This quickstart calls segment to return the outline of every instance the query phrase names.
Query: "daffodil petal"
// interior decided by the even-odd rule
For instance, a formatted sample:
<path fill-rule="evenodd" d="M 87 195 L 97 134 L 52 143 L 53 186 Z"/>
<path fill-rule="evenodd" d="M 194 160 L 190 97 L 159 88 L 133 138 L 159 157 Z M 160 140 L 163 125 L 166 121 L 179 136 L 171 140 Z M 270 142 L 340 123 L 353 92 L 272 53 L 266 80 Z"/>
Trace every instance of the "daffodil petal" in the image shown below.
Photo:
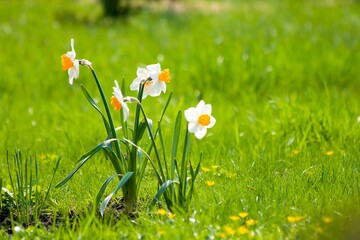
<path fill-rule="evenodd" d="M 191 121 L 188 125 L 188 131 L 192 133 L 194 133 L 198 131 L 199 131 L 199 124 L 192 122 Z"/>
<path fill-rule="evenodd" d="M 188 122 L 197 122 L 199 116 L 196 111 L 196 108 L 192 107 L 184 111 L 184 113 L 185 117 Z"/>
<path fill-rule="evenodd" d="M 199 139 L 201 139 L 205 136 L 207 132 L 207 128 L 199 128 L 198 131 L 195 132 L 195 137 Z"/>
<path fill-rule="evenodd" d="M 211 115 L 212 109 L 212 108 L 211 104 L 205 104 L 202 109 L 201 112 L 201 114 L 206 114 Z"/>
<path fill-rule="evenodd" d="M 214 126 L 216 122 L 216 119 L 212 116 L 210 116 L 210 124 L 205 127 L 210 128 Z"/>

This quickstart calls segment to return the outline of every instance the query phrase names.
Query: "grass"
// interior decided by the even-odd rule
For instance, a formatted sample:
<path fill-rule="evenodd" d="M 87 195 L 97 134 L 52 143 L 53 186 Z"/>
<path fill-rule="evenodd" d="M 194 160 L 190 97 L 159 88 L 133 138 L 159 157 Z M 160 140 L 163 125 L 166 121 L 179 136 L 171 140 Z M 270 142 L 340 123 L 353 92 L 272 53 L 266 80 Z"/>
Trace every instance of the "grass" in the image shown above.
<path fill-rule="evenodd" d="M 9 183 L 6 162 L 6 150 L 17 148 L 28 150 L 39 158 L 40 185 L 46 186 L 49 182 L 56 159 L 62 153 L 62 159 L 55 180 L 59 181 L 71 171 L 76 160 L 92 146 L 104 139 L 101 120 L 82 95 L 80 84 L 84 84 L 92 95 L 96 96 L 97 92 L 90 72 L 83 68 L 73 87 L 67 83 L 67 74 L 61 71 L 60 55 L 69 50 L 70 38 L 74 38 L 77 57 L 91 60 L 109 97 L 114 79 L 125 79 L 128 86 L 134 78 L 136 67 L 160 61 L 163 67 L 170 67 L 173 81 L 167 87 L 175 93 L 167 113 L 164 134 L 167 139 L 171 139 L 172 127 L 178 109 L 186 110 L 202 99 L 213 105 L 213 114 L 218 121 L 203 141 L 193 140 L 193 155 L 197 157 L 197 150 L 203 150 L 202 170 L 197 180 L 196 191 L 190 212 L 172 219 L 157 213 L 156 209 L 148 213 L 145 208 L 156 191 L 155 180 L 149 168 L 144 187 L 140 192 L 140 216 L 133 222 L 123 217 L 115 223 L 110 214 L 102 220 L 86 208 L 94 201 L 99 186 L 112 173 L 110 163 L 100 155 L 93 159 L 64 188 L 51 190 L 52 202 L 48 210 L 64 212 L 75 211 L 78 219 L 76 225 L 69 219 L 63 225 L 48 231 L 31 227 L 26 234 L 33 237 L 70 239 L 79 237 L 100 239 L 117 238 L 197 238 L 239 238 L 240 232 L 232 233 L 251 218 L 257 222 L 249 228 L 256 239 L 346 239 L 356 235 L 360 219 L 360 164 L 359 160 L 360 128 L 357 119 L 359 115 L 360 64 L 360 4 L 355 1 L 274 1 L 227 1 L 219 11 L 209 11 L 205 5 L 177 13 L 148 9 L 122 20 L 108 20 L 99 18 L 100 6 L 90 1 L 54 1 L 45 5 L 40 1 L 23 2 L 6 1 L 1 4 L 0 27 L 1 56 L 0 97 L 0 171 L 4 187 Z M 156 120 L 167 97 L 146 99 L 145 105 L 151 118 Z M 250 213 L 246 219 L 234 219 L 239 212 Z M 205 181 L 215 181 L 215 186 L 208 187 Z"/>

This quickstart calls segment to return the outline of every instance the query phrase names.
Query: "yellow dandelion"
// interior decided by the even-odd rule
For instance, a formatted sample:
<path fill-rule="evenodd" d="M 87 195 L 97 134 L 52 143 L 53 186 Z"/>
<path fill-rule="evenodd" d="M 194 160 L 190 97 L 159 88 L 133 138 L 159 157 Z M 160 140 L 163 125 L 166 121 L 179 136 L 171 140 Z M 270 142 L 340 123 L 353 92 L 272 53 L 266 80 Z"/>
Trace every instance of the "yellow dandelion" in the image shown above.
<path fill-rule="evenodd" d="M 247 226 L 251 226 L 256 224 L 258 222 L 256 220 L 250 219 L 245 222 Z"/>
<path fill-rule="evenodd" d="M 306 218 L 306 214 L 305 216 L 288 216 L 287 219 L 290 223 L 296 223 L 301 221 L 305 219 Z"/>
<path fill-rule="evenodd" d="M 219 169 L 221 167 L 218 165 L 212 165 L 211 167 L 214 169 Z"/>
<path fill-rule="evenodd" d="M 164 209 L 161 208 L 157 210 L 158 214 L 162 215 L 166 215 L 167 211 Z"/>
<path fill-rule="evenodd" d="M 177 214 L 175 214 L 171 212 L 168 213 L 170 219 L 174 219 L 176 215 Z"/>
<path fill-rule="evenodd" d="M 209 172 L 211 170 L 209 168 L 203 167 L 201 168 L 204 173 Z"/>
<path fill-rule="evenodd" d="M 238 228 L 238 233 L 241 235 L 243 235 L 249 232 L 248 228 L 245 226 L 240 226 L 239 230 Z"/>
<path fill-rule="evenodd" d="M 163 235 L 167 232 L 165 230 L 161 230 L 157 233 L 160 235 Z"/>
<path fill-rule="evenodd" d="M 229 218 L 233 221 L 235 221 L 239 220 L 239 216 L 230 216 Z"/>
<path fill-rule="evenodd" d="M 334 154 L 334 151 L 330 150 L 326 152 L 325 151 L 325 155 L 330 156 Z"/>
<path fill-rule="evenodd" d="M 228 226 L 224 226 L 224 229 L 226 233 L 228 236 L 233 235 L 235 234 L 235 230 L 232 228 Z"/>
<path fill-rule="evenodd" d="M 299 154 L 299 150 L 296 149 L 291 152 L 295 155 L 298 155 Z"/>
<path fill-rule="evenodd" d="M 246 212 L 241 212 L 237 215 L 241 216 L 239 217 L 243 219 L 245 218 L 250 214 Z"/>
<path fill-rule="evenodd" d="M 332 222 L 334 220 L 330 217 L 324 217 L 322 218 L 323 222 L 328 223 Z"/>
<path fill-rule="evenodd" d="M 215 181 L 211 181 L 209 180 L 207 181 L 206 182 L 207 186 L 211 187 L 215 185 Z"/>

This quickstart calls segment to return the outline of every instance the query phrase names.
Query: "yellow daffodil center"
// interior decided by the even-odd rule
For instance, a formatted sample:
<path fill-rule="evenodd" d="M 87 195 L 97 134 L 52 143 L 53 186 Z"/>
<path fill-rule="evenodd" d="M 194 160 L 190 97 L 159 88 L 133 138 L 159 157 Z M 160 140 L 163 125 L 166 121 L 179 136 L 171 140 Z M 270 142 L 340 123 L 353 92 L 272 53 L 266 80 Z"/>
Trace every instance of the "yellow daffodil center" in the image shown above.
<path fill-rule="evenodd" d="M 65 54 L 64 54 L 61 56 L 62 70 L 67 70 L 73 67 L 74 66 L 74 62 L 72 61 L 70 57 Z"/>
<path fill-rule="evenodd" d="M 115 96 L 112 96 L 111 99 L 111 105 L 113 105 L 115 111 L 119 111 L 122 107 L 122 105 Z"/>
<path fill-rule="evenodd" d="M 200 115 L 198 119 L 198 123 L 203 126 L 208 126 L 210 123 L 210 116 L 207 114 L 203 114 L 201 115 Z"/>
<path fill-rule="evenodd" d="M 158 77 L 160 81 L 166 82 L 170 82 L 171 80 L 170 73 L 169 69 L 163 69 L 165 70 L 161 71 Z"/>

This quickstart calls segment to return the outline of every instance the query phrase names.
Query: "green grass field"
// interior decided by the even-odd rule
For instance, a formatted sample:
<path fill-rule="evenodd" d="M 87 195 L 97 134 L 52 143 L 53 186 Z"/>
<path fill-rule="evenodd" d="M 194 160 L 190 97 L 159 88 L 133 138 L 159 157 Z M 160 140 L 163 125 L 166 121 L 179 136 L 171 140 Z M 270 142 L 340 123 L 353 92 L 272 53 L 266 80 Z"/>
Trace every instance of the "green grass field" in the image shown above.
<path fill-rule="evenodd" d="M 173 90 L 173 98 L 165 116 L 164 137 L 170 141 L 177 110 L 192 107 L 201 99 L 212 104 L 216 124 L 201 141 L 192 137 L 192 155 L 195 162 L 199 151 L 203 152 L 202 169 L 196 181 L 195 193 L 189 212 L 171 217 L 159 214 L 156 208 L 149 212 L 147 206 L 157 191 L 156 180 L 149 167 L 139 195 L 139 217 L 134 220 L 123 217 L 116 220 L 111 210 L 104 218 L 92 215 L 89 209 L 103 181 L 114 172 L 110 164 L 101 153 L 91 160 L 63 187 L 52 190 L 45 211 L 50 212 L 75 213 L 76 223 L 67 218 L 62 225 L 45 230 L 41 227 L 31 227 L 25 232 L 13 235 L 14 238 L 41 239 L 208 239 L 354 239 L 360 234 L 360 109 L 360 6 L 358 1 L 323 0 L 279 1 L 202 1 L 194 6 L 187 0 L 180 11 L 170 12 L 163 9 L 147 8 L 125 19 L 111 20 L 101 18 L 101 6 L 93 1 L 55 1 L 45 4 L 41 1 L 5 1 L 0 1 L 0 173 L 5 187 L 9 182 L 6 158 L 6 150 L 21 149 L 24 153 L 28 152 L 39 160 L 40 186 L 47 186 L 56 160 L 61 153 L 62 159 L 54 180 L 59 183 L 75 166 L 76 159 L 105 138 L 101 118 L 88 103 L 81 91 L 80 84 L 84 84 L 93 97 L 100 98 L 91 74 L 86 68 L 80 68 L 80 77 L 69 86 L 67 73 L 61 70 L 60 56 L 70 50 L 70 39 L 74 38 L 77 57 L 90 60 L 101 80 L 106 94 L 110 99 L 114 79 L 124 79 L 128 87 L 136 75 L 136 67 L 159 62 L 162 67 L 170 69 L 172 77 L 166 94 L 156 98 L 147 98 L 144 104 L 151 119 L 157 120 L 169 93 Z M 10 237 L 1 226 L 0 237 L 6 239 Z M 125 94 L 136 96 L 128 88 Z M 213 181 L 214 185 L 210 187 L 207 181 Z M 134 112 L 134 104 L 129 109 Z"/>

